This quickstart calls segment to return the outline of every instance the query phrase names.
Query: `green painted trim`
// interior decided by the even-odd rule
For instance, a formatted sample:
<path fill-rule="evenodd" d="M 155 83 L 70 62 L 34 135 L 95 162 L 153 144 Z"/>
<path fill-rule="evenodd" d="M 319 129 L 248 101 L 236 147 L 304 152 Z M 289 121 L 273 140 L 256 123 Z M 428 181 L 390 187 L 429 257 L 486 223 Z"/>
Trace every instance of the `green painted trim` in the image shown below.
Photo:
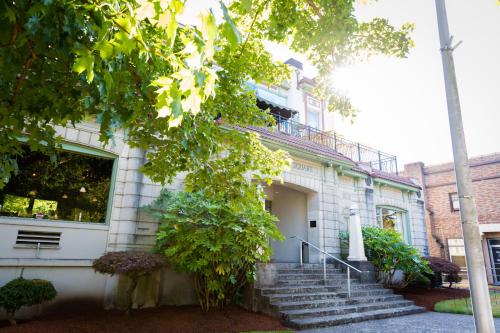
<path fill-rule="evenodd" d="M 112 215 L 113 203 L 116 181 L 118 170 L 118 165 L 119 159 L 115 158 L 113 162 L 112 175 L 111 173 L 110 183 L 110 187 L 108 195 L 108 200 L 107 204 L 106 213 L 105 223 L 106 225 L 110 225 L 111 215 Z"/>
<path fill-rule="evenodd" d="M 394 181 L 389 180 L 380 178 L 374 178 L 374 183 L 381 185 L 385 185 L 388 186 L 402 190 L 413 192 L 416 192 L 420 190 L 417 186 L 413 187 L 409 185 L 398 183 Z"/>
<path fill-rule="evenodd" d="M 84 146 L 84 145 L 66 142 L 62 142 L 62 149 L 64 150 L 71 151 L 87 155 L 102 157 L 112 159 L 118 158 L 117 154 L 115 154 L 95 148 L 89 147 Z"/>
<path fill-rule="evenodd" d="M 303 150 L 291 147 L 285 144 L 277 143 L 274 141 L 260 137 L 260 140 L 269 148 L 282 149 L 288 152 L 293 155 L 311 160 L 320 162 L 325 163 L 329 163 L 335 166 L 340 166 L 350 168 L 354 166 L 354 164 L 349 164 L 349 163 L 331 158 L 323 157 L 323 156 L 307 152 Z"/>
<path fill-rule="evenodd" d="M 367 174 L 352 170 L 345 170 L 343 169 L 339 171 L 342 175 L 351 176 L 349 177 L 356 178 L 365 179 L 369 177 Z"/>
<path fill-rule="evenodd" d="M 63 150 L 75 152 L 87 155 L 96 156 L 112 159 L 116 158 L 118 155 L 101 149 L 90 147 L 77 143 L 64 141 L 60 144 Z M 28 136 L 21 136 L 16 139 L 22 142 L 28 142 Z M 44 145 L 48 144 L 44 141 L 41 141 L 40 144 Z"/>
<path fill-rule="evenodd" d="M 411 232 L 410 228 L 409 215 L 408 211 L 405 211 L 404 215 L 405 231 L 408 244 L 408 245 L 412 245 L 412 241 Z"/>

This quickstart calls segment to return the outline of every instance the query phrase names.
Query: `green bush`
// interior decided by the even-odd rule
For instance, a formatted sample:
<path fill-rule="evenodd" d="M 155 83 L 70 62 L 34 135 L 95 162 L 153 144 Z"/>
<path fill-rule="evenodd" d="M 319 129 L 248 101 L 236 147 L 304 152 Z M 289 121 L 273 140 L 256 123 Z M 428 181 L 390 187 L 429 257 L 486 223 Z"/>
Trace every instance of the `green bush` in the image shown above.
<path fill-rule="evenodd" d="M 365 250 L 368 260 L 372 262 L 376 269 L 379 281 L 388 287 L 398 287 L 402 288 L 418 278 L 423 274 L 427 274 L 432 273 L 428 262 L 419 255 L 417 249 L 405 243 L 398 232 L 392 229 L 386 229 L 375 227 L 366 226 L 362 228 Z M 395 284 L 394 276 L 397 271 L 404 273 L 404 279 Z"/>
<path fill-rule="evenodd" d="M 115 275 L 115 274 L 127 276 L 131 282 L 126 292 L 127 298 L 126 313 L 129 313 L 132 307 L 133 302 L 132 295 L 137 286 L 140 277 L 149 275 L 156 271 L 160 270 L 165 264 L 165 260 L 161 255 L 140 251 L 134 252 L 108 252 L 93 262 L 93 267 L 95 271 L 104 274 Z"/>
<path fill-rule="evenodd" d="M 7 318 L 12 325 L 16 324 L 15 318 L 15 314 L 21 307 L 37 305 L 54 298 L 58 294 L 51 282 L 45 280 L 37 279 L 30 280 L 21 277 L 12 280 L 0 288 L 0 307 L 4 308 L 7 314 Z"/>
<path fill-rule="evenodd" d="M 256 263 L 270 260 L 269 236 L 281 240 L 282 236 L 277 228 L 274 217 L 264 210 L 261 204 L 257 200 L 255 205 L 250 201 L 239 203 L 210 198 L 203 192 L 170 192 L 164 189 L 157 200 L 146 209 L 161 222 L 157 236 L 157 247 L 175 267 L 178 271 L 194 273 L 197 296 L 202 309 L 207 310 L 211 307 L 221 307 L 235 300 L 246 283 L 254 279 Z"/>

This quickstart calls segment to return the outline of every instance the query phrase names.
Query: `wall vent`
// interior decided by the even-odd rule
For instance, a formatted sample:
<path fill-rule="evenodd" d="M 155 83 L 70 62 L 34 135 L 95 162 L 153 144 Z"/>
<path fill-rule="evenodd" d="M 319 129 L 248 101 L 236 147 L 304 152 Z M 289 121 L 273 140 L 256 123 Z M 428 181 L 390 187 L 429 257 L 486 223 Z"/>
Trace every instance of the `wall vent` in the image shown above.
<path fill-rule="evenodd" d="M 61 232 L 32 231 L 28 230 L 18 230 L 16 241 L 16 247 L 44 249 L 51 248 L 59 248 L 60 240 L 61 236 Z"/>

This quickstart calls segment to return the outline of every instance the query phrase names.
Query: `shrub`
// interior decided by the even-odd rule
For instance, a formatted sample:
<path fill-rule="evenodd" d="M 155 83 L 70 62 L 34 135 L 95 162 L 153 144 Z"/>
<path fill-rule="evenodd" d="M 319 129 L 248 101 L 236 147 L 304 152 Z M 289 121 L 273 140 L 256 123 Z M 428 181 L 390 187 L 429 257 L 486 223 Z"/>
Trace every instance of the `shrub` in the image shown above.
<path fill-rule="evenodd" d="M 7 318 L 12 325 L 16 325 L 15 314 L 21 307 L 37 305 L 54 298 L 58 294 L 51 282 L 45 280 L 37 279 L 30 280 L 21 277 L 12 280 L 0 288 L 0 307 L 4 308 L 7 314 Z"/>
<path fill-rule="evenodd" d="M 445 259 L 437 257 L 427 257 L 424 259 L 428 260 L 431 269 L 436 280 L 441 280 L 440 277 L 445 273 L 445 281 L 449 283 L 449 288 L 452 288 L 453 283 L 457 283 L 461 281 L 461 277 L 459 276 L 460 268 L 459 266 Z M 431 287 L 437 287 L 434 283 Z"/>
<path fill-rule="evenodd" d="M 268 261 L 270 257 L 269 237 L 281 239 L 281 235 L 275 224 L 275 218 L 262 208 L 262 204 L 257 201 L 255 205 L 247 201 L 240 204 L 219 199 L 208 198 L 203 192 L 171 192 L 163 190 L 158 199 L 146 209 L 161 221 L 157 237 L 157 247 L 176 268 L 177 270 L 194 274 L 197 296 L 202 309 L 207 310 L 211 307 L 222 307 L 235 299 L 246 283 L 254 279 L 256 262 Z"/>
<path fill-rule="evenodd" d="M 384 229 L 377 227 L 364 226 L 362 230 L 366 255 L 369 261 L 371 261 L 375 267 L 379 281 L 388 287 L 397 287 L 402 288 L 418 278 L 423 274 L 432 273 L 427 261 L 420 256 L 417 249 L 405 243 L 397 231 L 390 229 Z M 404 272 L 404 278 L 398 283 L 394 283 L 394 276 L 397 271 Z"/>
<path fill-rule="evenodd" d="M 126 292 L 127 298 L 126 313 L 129 313 L 132 307 L 133 301 L 133 293 L 137 286 L 140 277 L 149 275 L 161 269 L 165 264 L 165 260 L 161 255 L 137 251 L 139 252 L 108 252 L 93 262 L 93 267 L 95 271 L 104 274 L 108 274 L 112 276 L 116 274 L 125 276 L 129 278 L 131 282 Z"/>

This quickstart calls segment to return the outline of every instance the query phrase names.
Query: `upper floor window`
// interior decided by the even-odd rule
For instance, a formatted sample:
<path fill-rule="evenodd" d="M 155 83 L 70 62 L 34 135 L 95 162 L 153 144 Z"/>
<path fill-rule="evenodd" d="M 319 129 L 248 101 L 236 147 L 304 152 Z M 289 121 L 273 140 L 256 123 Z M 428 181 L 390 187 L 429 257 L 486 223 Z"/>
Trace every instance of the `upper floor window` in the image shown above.
<path fill-rule="evenodd" d="M 84 155 L 66 151 L 59 153 L 57 161 L 53 164 L 48 157 L 40 153 L 26 150 L 24 155 L 18 159 L 19 173 L 13 176 L 4 188 L 0 190 L 0 215 L 5 216 L 41 219 L 104 223 L 106 219 L 107 208 L 114 160 Z"/>
<path fill-rule="evenodd" d="M 449 195 L 450 207 L 452 212 L 461 210 L 460 209 L 459 200 L 458 194 L 456 193 L 449 193 Z"/>
<path fill-rule="evenodd" d="M 401 210 L 394 209 L 382 207 L 377 207 L 377 221 L 380 227 L 386 229 L 394 229 L 400 233 L 404 240 L 408 241 L 407 232 L 406 227 L 404 221 L 405 216 L 405 212 Z"/>
<path fill-rule="evenodd" d="M 307 125 L 318 129 L 320 128 L 320 123 L 321 105 L 321 101 L 313 97 L 309 96 L 307 96 L 306 110 L 307 112 L 307 120 L 306 118 Z"/>

